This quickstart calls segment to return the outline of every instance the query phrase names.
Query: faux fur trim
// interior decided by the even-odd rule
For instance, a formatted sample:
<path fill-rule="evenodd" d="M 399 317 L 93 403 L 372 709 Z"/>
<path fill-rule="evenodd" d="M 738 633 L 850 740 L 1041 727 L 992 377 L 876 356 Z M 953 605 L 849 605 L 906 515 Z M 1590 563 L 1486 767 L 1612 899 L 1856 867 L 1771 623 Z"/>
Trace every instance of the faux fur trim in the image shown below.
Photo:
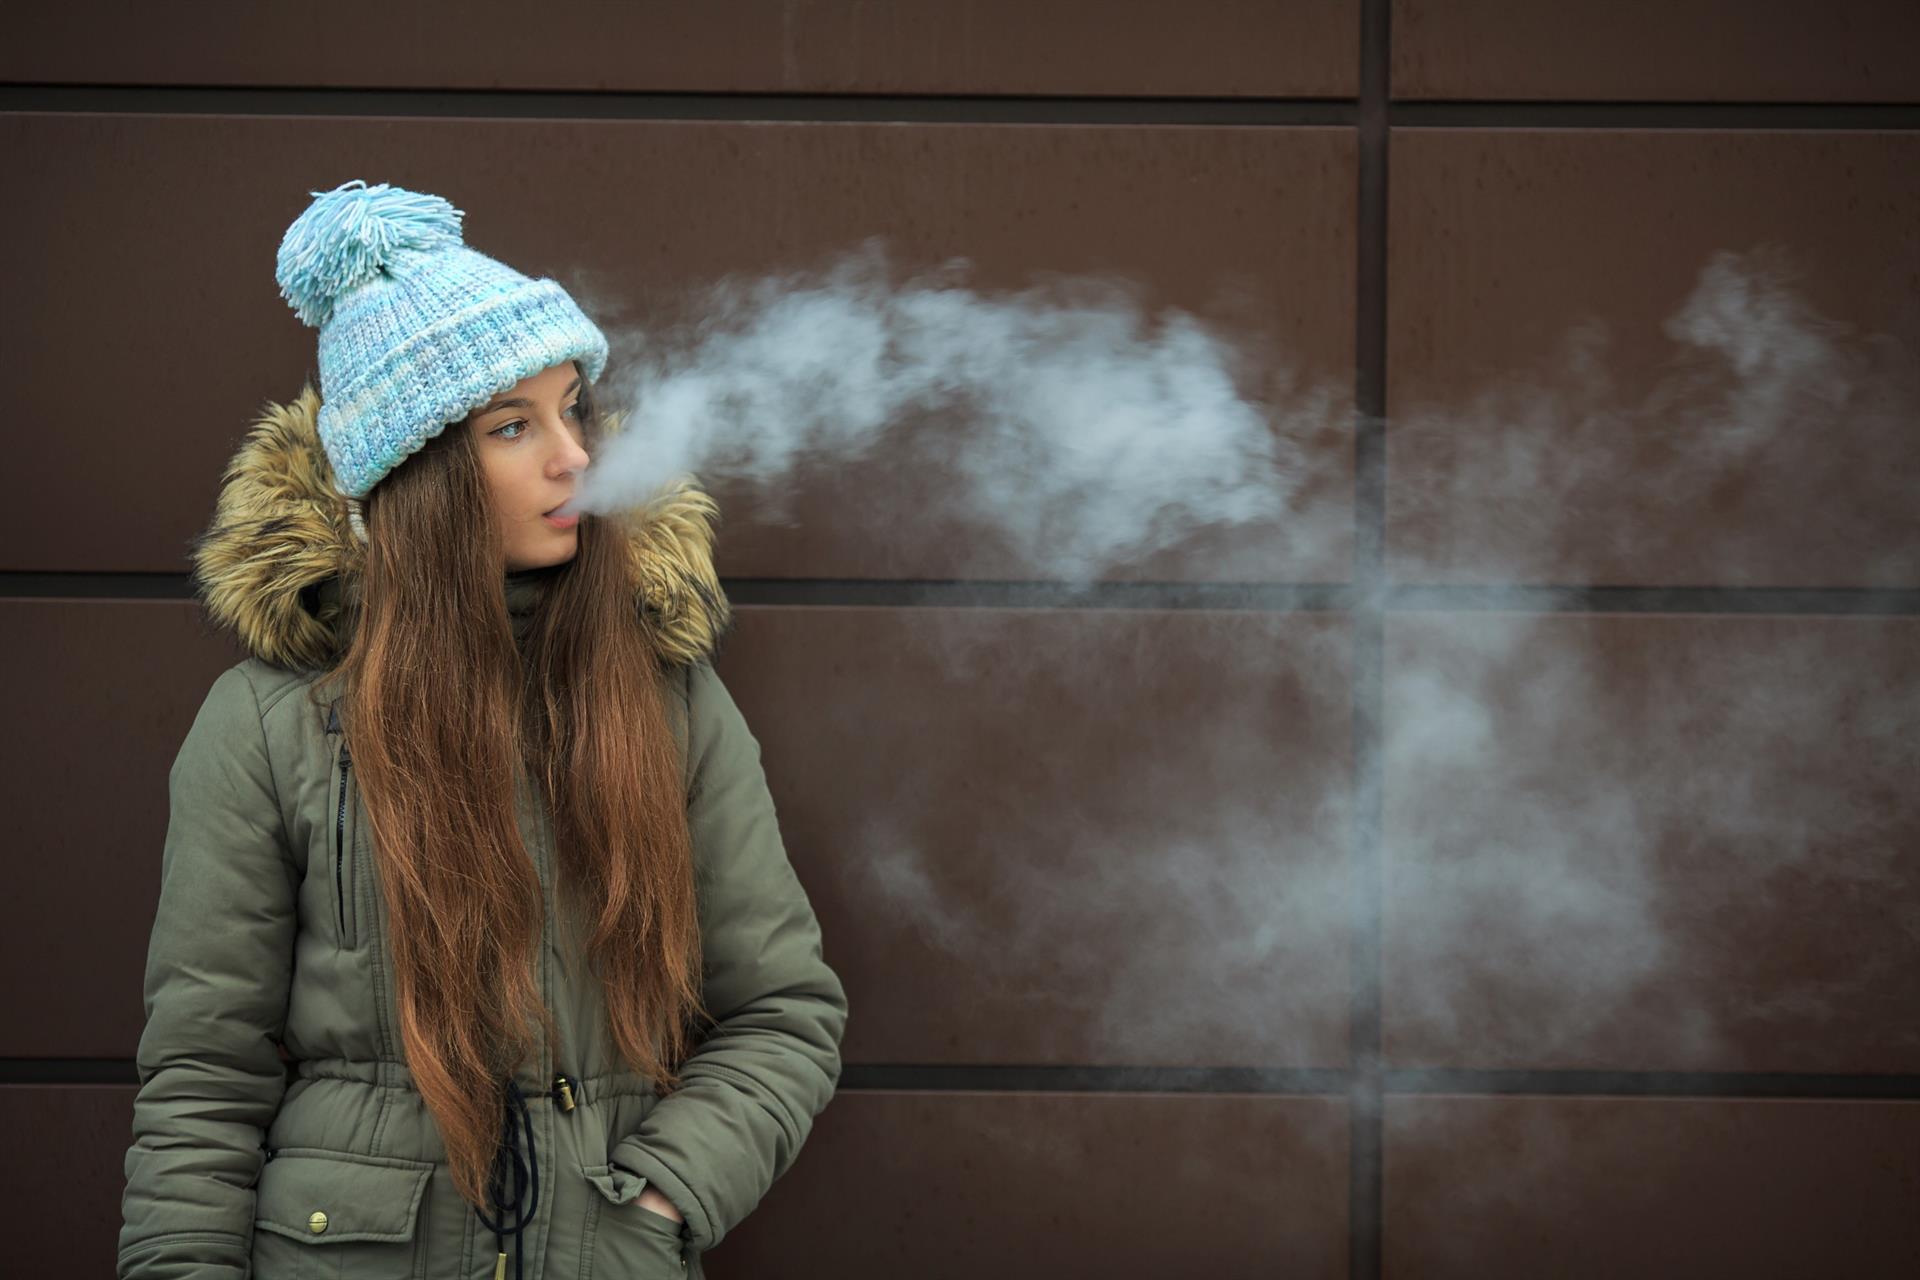
<path fill-rule="evenodd" d="M 364 545 L 356 534 L 357 506 L 334 491 L 332 470 L 317 432 L 319 393 L 309 384 L 290 405 L 268 403 L 226 468 L 212 524 L 194 543 L 195 586 L 210 617 L 233 632 L 249 653 L 273 665 L 297 671 L 333 666 L 347 638 L 339 633 L 341 592 L 317 590 L 330 580 L 357 583 L 365 564 Z M 628 542 L 636 601 L 648 616 L 657 653 L 670 665 L 687 665 L 712 656 L 731 624 L 731 614 L 713 565 L 712 550 L 719 508 L 691 477 L 682 477 L 631 518 Z"/>

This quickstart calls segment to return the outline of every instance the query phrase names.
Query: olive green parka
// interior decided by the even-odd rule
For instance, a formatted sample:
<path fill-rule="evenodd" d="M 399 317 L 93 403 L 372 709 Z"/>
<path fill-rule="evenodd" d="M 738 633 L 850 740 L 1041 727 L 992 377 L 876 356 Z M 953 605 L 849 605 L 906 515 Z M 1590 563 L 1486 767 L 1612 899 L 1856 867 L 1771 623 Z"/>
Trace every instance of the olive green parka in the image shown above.
<path fill-rule="evenodd" d="M 356 590 L 364 555 L 316 434 L 317 396 L 309 386 L 291 405 L 269 405 L 226 471 L 216 517 L 196 552 L 199 588 L 213 619 L 232 628 L 251 656 L 216 679 L 173 764 L 160 896 L 148 954 L 132 1145 L 128 1152 L 117 1274 L 124 1278 L 493 1277 L 499 1261 L 494 1235 L 452 1188 L 441 1140 L 403 1061 L 378 871 L 327 672 L 339 652 L 342 597 Z M 652 503 L 630 538 L 631 581 L 667 670 L 667 702 L 684 769 L 704 954 L 703 997 L 714 1024 L 682 1067 L 684 1086 L 663 1098 L 620 1060 L 607 1026 L 602 992 L 569 930 L 557 926 L 551 822 L 523 772 L 517 796 L 521 834 L 547 893 L 537 978 L 557 1031 L 518 1072 L 539 1192 L 528 1226 L 504 1246 L 526 1280 L 700 1276 L 700 1257 L 739 1223 L 793 1161 L 837 1084 L 847 1008 L 843 985 L 825 961 L 816 916 L 786 856 L 754 738 L 709 662 L 731 619 L 711 563 L 713 501 L 687 483 Z M 506 575 L 509 612 L 520 629 L 539 598 L 539 574 Z M 684 1215 L 684 1226 L 629 1202 L 651 1184 Z"/>

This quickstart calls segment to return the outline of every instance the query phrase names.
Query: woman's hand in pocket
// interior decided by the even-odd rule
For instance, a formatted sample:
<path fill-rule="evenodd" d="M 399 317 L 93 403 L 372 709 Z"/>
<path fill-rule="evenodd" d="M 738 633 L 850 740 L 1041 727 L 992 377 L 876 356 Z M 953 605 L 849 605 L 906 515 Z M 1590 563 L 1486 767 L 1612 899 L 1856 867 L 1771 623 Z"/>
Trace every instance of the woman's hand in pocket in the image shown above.
<path fill-rule="evenodd" d="M 595 1276 L 624 1277 L 633 1280 L 684 1280 L 688 1272 L 688 1242 L 685 1225 L 679 1211 L 659 1192 L 649 1187 L 628 1201 L 611 1203 L 600 1215 L 594 1239 L 591 1267 Z"/>
<path fill-rule="evenodd" d="M 667 1218 L 677 1223 L 683 1222 L 683 1217 L 668 1199 L 654 1188 L 649 1185 L 630 1204 Z"/>

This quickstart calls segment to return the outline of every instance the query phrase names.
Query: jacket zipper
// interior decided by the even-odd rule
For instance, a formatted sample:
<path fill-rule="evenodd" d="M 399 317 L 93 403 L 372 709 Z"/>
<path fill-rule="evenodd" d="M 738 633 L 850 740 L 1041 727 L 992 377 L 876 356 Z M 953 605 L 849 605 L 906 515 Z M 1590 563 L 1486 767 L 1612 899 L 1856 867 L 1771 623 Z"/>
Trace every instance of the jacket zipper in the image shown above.
<path fill-rule="evenodd" d="M 346 887 L 345 882 L 345 827 L 348 787 L 351 759 L 344 735 L 341 742 L 339 771 L 340 775 L 339 796 L 336 817 L 335 865 L 336 899 L 338 935 L 343 946 L 352 947 L 352 941 L 347 935 L 345 916 Z"/>

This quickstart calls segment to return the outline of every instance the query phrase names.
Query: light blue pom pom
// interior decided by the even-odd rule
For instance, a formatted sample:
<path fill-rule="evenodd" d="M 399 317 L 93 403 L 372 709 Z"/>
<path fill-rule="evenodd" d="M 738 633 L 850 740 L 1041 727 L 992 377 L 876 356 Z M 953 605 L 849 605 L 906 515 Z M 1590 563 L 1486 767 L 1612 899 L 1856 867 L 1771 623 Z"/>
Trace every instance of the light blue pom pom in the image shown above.
<path fill-rule="evenodd" d="M 461 212 L 441 197 L 382 184 L 370 187 L 358 178 L 327 192 L 309 192 L 319 198 L 289 227 L 277 254 L 276 278 L 282 295 L 305 325 L 316 327 L 326 324 L 340 295 L 374 277 L 399 249 L 425 250 L 461 242 Z"/>

